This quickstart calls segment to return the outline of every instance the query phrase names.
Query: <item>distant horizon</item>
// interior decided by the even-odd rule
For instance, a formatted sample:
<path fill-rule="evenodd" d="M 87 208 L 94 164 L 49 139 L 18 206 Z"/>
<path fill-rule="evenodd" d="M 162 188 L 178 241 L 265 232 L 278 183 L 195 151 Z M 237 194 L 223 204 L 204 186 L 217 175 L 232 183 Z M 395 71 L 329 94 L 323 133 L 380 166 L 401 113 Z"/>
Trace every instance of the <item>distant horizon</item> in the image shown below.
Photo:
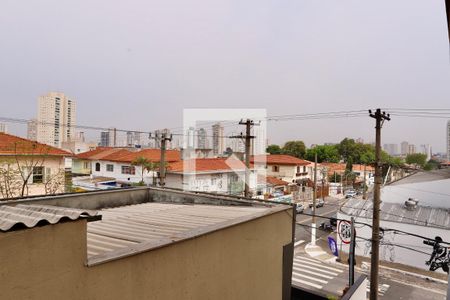
<path fill-rule="evenodd" d="M 4 41 L 0 58 L 0 102 L 2 109 L 0 117 L 31 118 L 37 115 L 37 97 L 51 91 L 62 91 L 77 102 L 77 123 L 81 125 L 122 128 L 146 131 L 182 126 L 183 108 L 266 108 L 268 115 L 280 115 L 384 108 L 441 108 L 449 105 L 450 89 L 449 49 L 445 3 L 441 1 L 401 0 L 393 2 L 386 0 L 367 3 L 355 0 L 324 3 L 320 1 L 254 1 L 219 0 L 213 2 L 202 0 L 185 1 L 137 0 L 115 3 L 103 0 L 71 3 L 54 0 L 44 0 L 37 2 L 3 1 L 0 5 L 0 33 Z M 281 144 L 289 140 L 303 140 L 307 145 L 339 141 L 346 137 L 362 138 L 370 144 L 375 136 L 373 119 L 368 116 L 337 119 L 269 122 L 267 135 L 270 143 Z M 383 127 L 382 143 L 399 143 L 404 140 L 416 145 L 429 144 L 438 152 L 446 151 L 446 118 L 419 118 L 394 115 Z M 12 132 L 22 133 L 27 129 L 9 124 Z M 237 124 L 232 129 L 239 133 L 242 129 Z M 98 132 L 91 139 L 97 139 Z"/>

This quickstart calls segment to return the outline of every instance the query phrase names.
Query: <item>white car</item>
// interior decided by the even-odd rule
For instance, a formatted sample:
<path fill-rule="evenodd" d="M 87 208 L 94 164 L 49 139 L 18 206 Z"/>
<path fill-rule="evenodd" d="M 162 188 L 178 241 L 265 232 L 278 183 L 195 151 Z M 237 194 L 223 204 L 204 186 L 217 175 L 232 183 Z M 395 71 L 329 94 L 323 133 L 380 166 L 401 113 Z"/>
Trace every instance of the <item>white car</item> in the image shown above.
<path fill-rule="evenodd" d="M 349 190 L 345 192 L 345 198 L 352 198 L 356 197 L 357 194 L 355 190 Z"/>
<path fill-rule="evenodd" d="M 324 205 L 324 202 L 322 198 L 318 198 L 317 200 L 316 198 L 316 208 L 321 207 L 325 206 Z M 312 208 L 313 206 L 313 201 L 310 201 L 309 203 L 309 207 Z"/>

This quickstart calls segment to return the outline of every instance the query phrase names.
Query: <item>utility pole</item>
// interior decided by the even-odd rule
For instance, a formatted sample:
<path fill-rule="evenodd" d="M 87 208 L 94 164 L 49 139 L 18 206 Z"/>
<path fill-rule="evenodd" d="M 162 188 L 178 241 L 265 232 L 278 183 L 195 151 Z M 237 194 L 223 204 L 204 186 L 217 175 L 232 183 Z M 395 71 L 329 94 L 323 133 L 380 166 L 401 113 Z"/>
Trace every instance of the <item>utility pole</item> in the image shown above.
<path fill-rule="evenodd" d="M 376 120 L 376 137 L 375 160 L 375 181 L 373 203 L 373 213 L 372 236 L 371 270 L 370 279 L 370 300 L 378 300 L 378 284 L 379 262 L 380 225 L 380 190 L 382 181 L 381 148 L 381 132 L 382 126 L 385 120 L 390 121 L 390 115 L 383 112 L 378 108 L 374 114 L 370 109 L 369 111 L 369 115 Z"/>
<path fill-rule="evenodd" d="M 315 153 L 314 172 L 314 177 L 313 196 L 312 215 L 311 234 L 312 232 L 311 241 L 311 245 L 315 246 L 316 240 L 316 216 L 315 218 L 316 210 L 316 206 L 317 188 L 316 190 L 317 184 L 317 152 Z"/>
<path fill-rule="evenodd" d="M 253 120 L 248 119 L 245 121 L 241 120 L 238 125 L 245 125 L 246 127 L 246 133 L 245 137 L 241 132 L 241 135 L 236 136 L 232 136 L 229 138 L 240 138 L 245 140 L 245 176 L 244 197 L 247 197 L 246 198 L 250 197 L 250 160 L 251 152 L 250 154 L 251 144 L 251 140 L 256 137 L 251 135 L 251 127 L 253 126 L 257 126 L 260 124 L 255 124 Z"/>
<path fill-rule="evenodd" d="M 322 177 L 322 187 L 321 192 L 323 203 L 325 203 L 324 189 L 324 185 L 325 175 L 326 172 L 324 168 L 323 167 L 321 171 Z"/>
<path fill-rule="evenodd" d="M 172 140 L 172 135 L 169 136 L 171 137 L 168 137 L 166 132 L 165 132 L 161 134 L 161 144 L 160 169 L 160 186 L 163 187 L 164 187 L 165 183 L 165 178 L 166 168 L 165 164 L 166 164 L 165 160 L 166 148 L 166 142 Z M 155 137 L 156 139 L 159 137 Z"/>
<path fill-rule="evenodd" d="M 351 217 L 351 240 L 349 252 L 349 287 L 351 287 L 354 283 L 354 275 L 355 257 L 355 250 L 356 238 L 356 234 L 354 224 L 354 217 Z"/>

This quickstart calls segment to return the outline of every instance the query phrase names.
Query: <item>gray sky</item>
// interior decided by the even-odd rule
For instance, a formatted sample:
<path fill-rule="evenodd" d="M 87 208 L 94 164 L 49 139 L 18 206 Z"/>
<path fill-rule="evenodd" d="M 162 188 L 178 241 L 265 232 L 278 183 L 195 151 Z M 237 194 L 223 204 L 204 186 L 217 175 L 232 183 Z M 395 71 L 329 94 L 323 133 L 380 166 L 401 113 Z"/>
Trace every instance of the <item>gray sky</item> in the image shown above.
<path fill-rule="evenodd" d="M 62 91 L 78 100 L 78 124 L 106 126 L 144 130 L 182 126 L 182 108 L 266 108 L 269 115 L 363 109 L 379 107 L 450 107 L 450 74 L 449 53 L 443 0 L 385 0 L 373 1 L 347 0 L 334 1 L 310 0 L 258 0 L 236 1 L 212 0 L 110 1 L 103 0 L 85 1 L 43 0 L 35 1 L 2 0 L 0 4 L 0 116 L 30 118 L 35 116 L 37 96 L 52 90 Z M 307 144 L 338 141 L 345 136 L 362 137 L 368 142 L 374 140 L 373 120 L 368 117 L 348 120 L 299 121 L 269 124 L 269 142 L 281 143 L 288 139 L 303 139 Z M 435 151 L 444 151 L 446 120 L 397 118 L 386 125 L 383 134 L 383 143 L 407 141 L 418 144 L 431 143 Z"/>

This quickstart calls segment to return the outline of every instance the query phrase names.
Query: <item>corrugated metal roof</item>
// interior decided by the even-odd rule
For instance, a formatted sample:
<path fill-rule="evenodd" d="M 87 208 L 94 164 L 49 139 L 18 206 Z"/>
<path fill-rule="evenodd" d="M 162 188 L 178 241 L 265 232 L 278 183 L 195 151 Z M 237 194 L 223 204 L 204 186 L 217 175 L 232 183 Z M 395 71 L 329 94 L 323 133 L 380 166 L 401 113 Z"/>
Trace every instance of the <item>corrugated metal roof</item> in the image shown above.
<path fill-rule="evenodd" d="M 450 228 L 450 210 L 426 206 L 418 206 L 413 210 L 406 209 L 404 205 L 395 203 L 381 202 L 381 211 L 380 216 L 381 220 L 403 223 L 413 224 L 422 226 Z M 357 216 L 367 218 L 372 218 L 373 210 L 373 202 L 368 200 L 351 199 L 342 206 L 341 210 L 348 215 Z"/>
<path fill-rule="evenodd" d="M 92 265 L 161 247 L 168 244 L 197 236 L 249 220 L 287 208 L 284 206 L 260 207 L 244 206 L 190 205 L 162 203 L 146 203 L 107 209 L 98 212 L 102 215 L 102 220 L 88 223 L 87 235 L 88 255 L 88 265 Z"/>
<path fill-rule="evenodd" d="M 19 204 L 15 206 L 4 205 L 0 206 L 0 231 L 7 231 L 19 227 L 24 227 L 31 228 L 37 225 L 48 224 L 55 224 L 63 220 L 76 220 L 82 217 L 96 216 L 97 212 L 93 211 L 69 208 L 46 205 L 29 205 Z"/>

